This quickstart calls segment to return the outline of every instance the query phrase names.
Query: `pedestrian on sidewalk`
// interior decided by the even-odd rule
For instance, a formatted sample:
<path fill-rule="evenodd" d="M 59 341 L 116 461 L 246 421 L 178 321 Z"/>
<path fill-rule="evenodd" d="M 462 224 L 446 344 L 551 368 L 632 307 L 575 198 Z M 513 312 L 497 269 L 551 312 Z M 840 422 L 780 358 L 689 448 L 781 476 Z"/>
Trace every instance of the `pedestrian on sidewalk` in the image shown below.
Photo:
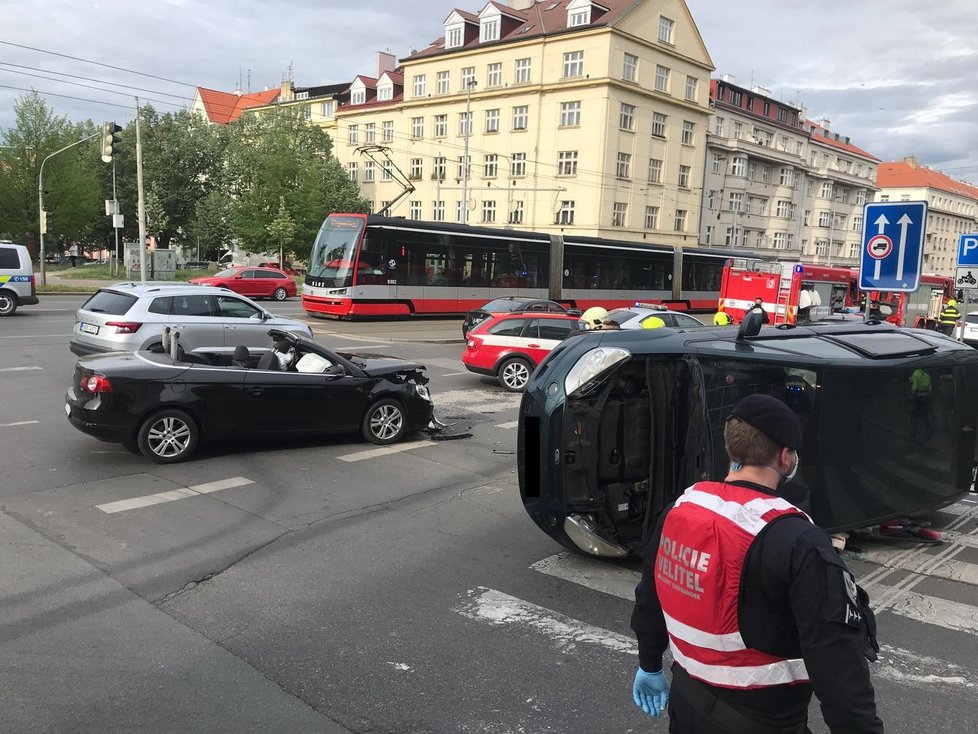
<path fill-rule="evenodd" d="M 77 241 L 73 241 L 69 249 L 69 255 L 72 267 L 75 268 L 77 265 L 77 260 L 79 253 L 79 247 Z"/>

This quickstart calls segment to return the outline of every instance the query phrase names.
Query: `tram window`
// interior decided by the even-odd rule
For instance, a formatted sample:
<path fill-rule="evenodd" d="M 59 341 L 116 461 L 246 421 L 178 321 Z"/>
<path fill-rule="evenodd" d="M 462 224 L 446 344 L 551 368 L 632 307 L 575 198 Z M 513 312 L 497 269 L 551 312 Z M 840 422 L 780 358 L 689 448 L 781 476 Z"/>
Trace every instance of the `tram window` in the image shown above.
<path fill-rule="evenodd" d="M 683 263 L 683 274 L 682 289 L 692 291 L 719 291 L 722 274 L 722 261 L 710 259 L 708 260 L 690 259 L 695 256 L 687 255 Z"/>

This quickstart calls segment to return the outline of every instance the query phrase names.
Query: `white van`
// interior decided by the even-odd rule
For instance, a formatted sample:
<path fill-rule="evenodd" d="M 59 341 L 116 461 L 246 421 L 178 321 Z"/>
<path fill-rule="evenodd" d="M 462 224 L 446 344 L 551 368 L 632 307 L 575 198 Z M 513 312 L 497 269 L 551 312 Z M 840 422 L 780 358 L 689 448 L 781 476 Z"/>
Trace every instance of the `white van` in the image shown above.
<path fill-rule="evenodd" d="M 20 305 L 38 305 L 33 267 L 27 248 L 8 241 L 0 241 L 0 316 L 8 316 L 13 314 Z"/>

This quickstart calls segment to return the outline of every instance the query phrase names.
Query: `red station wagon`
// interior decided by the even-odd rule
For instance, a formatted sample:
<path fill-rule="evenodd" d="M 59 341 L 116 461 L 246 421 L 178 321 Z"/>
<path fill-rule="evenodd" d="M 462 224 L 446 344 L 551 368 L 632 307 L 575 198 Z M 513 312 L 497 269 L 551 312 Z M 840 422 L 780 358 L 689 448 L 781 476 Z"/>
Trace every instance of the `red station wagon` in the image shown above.
<path fill-rule="evenodd" d="M 235 267 L 219 272 L 212 276 L 198 277 L 188 281 L 194 284 L 222 287 L 252 298 L 270 298 L 281 301 L 297 295 L 297 288 L 294 279 L 282 270 L 258 267 Z"/>
<path fill-rule="evenodd" d="M 475 326 L 467 334 L 466 349 L 462 356 L 462 362 L 469 371 L 496 377 L 504 388 L 513 392 L 522 391 L 534 369 L 556 345 L 579 328 L 579 316 L 562 313 L 525 313 L 499 314 Z"/>

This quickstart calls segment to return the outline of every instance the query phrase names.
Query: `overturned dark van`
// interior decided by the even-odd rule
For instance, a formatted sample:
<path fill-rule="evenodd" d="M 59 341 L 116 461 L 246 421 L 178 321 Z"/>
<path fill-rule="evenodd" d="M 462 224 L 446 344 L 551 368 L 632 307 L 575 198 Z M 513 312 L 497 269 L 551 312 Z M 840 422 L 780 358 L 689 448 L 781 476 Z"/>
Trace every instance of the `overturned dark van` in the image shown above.
<path fill-rule="evenodd" d="M 588 332 L 560 344 L 535 371 L 521 403 L 519 435 L 519 480 L 524 509 L 544 532 L 571 549 L 598 556 L 612 557 L 636 554 L 659 512 L 690 484 L 703 479 L 722 479 L 728 470 L 722 435 L 725 420 L 739 399 L 755 392 L 776 395 L 794 409 L 805 429 L 800 472 L 784 491 L 787 498 L 810 513 L 816 523 L 830 531 L 860 528 L 949 505 L 969 491 L 975 458 L 978 421 L 978 352 L 935 332 L 898 328 L 881 323 L 844 322 L 785 327 L 765 327 L 749 338 L 730 328 L 672 329 Z"/>

